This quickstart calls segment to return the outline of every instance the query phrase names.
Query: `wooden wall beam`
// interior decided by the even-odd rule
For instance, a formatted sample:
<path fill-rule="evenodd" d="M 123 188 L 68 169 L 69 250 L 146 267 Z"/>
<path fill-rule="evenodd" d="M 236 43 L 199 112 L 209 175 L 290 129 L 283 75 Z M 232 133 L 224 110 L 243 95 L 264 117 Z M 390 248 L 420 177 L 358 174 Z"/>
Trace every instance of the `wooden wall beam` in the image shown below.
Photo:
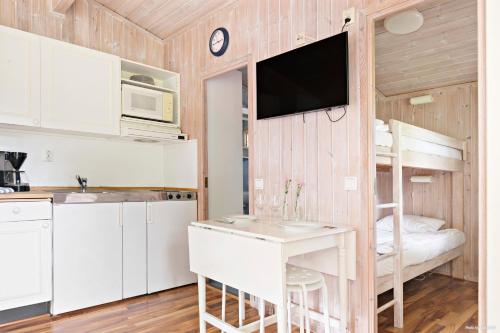
<path fill-rule="evenodd" d="M 62 14 L 64 15 L 73 4 L 76 1 L 74 0 L 52 0 L 52 11 L 56 12 L 57 13 Z"/>

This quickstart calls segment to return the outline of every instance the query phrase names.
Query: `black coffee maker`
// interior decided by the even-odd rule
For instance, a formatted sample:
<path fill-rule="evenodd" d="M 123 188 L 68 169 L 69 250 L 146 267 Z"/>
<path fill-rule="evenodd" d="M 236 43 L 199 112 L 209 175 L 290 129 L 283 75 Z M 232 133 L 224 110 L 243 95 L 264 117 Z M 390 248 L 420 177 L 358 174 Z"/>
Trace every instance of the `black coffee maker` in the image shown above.
<path fill-rule="evenodd" d="M 21 171 L 19 170 L 27 157 L 27 153 L 21 152 L 14 152 L 0 151 L 0 187 L 7 187 L 11 188 L 16 192 L 29 191 L 30 187 L 25 171 Z"/>

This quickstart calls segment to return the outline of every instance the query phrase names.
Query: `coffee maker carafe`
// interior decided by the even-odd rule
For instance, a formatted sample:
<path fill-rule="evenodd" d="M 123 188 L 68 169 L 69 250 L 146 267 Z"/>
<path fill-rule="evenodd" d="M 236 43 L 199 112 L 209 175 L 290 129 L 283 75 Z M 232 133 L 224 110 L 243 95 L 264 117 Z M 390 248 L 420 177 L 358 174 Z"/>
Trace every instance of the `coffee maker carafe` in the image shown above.
<path fill-rule="evenodd" d="M 29 184 L 25 171 L 20 171 L 20 169 L 27 157 L 27 153 L 20 152 L 16 152 L 0 151 L 0 187 L 7 187 L 12 188 L 16 192 L 27 191 L 31 190 Z"/>

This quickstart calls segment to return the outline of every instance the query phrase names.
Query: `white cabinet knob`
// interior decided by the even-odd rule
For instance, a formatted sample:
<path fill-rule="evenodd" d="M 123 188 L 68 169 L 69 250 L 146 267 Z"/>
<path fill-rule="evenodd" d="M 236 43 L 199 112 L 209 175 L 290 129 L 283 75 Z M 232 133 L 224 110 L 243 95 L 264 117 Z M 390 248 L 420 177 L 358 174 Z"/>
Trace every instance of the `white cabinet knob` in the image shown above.
<path fill-rule="evenodd" d="M 15 207 L 12 209 L 12 213 L 15 214 L 19 214 L 21 210 L 19 207 Z"/>
<path fill-rule="evenodd" d="M 33 119 L 33 124 L 35 125 L 39 125 L 40 124 L 40 120 L 38 119 Z"/>
<path fill-rule="evenodd" d="M 49 223 L 47 222 L 45 223 L 41 226 L 45 229 L 47 229 L 49 227 Z"/>

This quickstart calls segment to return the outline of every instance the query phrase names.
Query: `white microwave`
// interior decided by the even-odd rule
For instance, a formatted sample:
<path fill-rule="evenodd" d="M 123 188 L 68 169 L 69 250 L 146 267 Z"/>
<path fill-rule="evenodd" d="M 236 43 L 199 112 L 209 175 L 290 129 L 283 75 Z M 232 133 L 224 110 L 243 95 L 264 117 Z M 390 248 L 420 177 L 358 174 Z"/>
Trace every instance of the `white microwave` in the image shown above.
<path fill-rule="evenodd" d="M 174 123 L 173 100 L 173 94 L 167 92 L 140 87 L 127 84 L 122 84 L 122 115 L 142 119 L 147 119 Z"/>

